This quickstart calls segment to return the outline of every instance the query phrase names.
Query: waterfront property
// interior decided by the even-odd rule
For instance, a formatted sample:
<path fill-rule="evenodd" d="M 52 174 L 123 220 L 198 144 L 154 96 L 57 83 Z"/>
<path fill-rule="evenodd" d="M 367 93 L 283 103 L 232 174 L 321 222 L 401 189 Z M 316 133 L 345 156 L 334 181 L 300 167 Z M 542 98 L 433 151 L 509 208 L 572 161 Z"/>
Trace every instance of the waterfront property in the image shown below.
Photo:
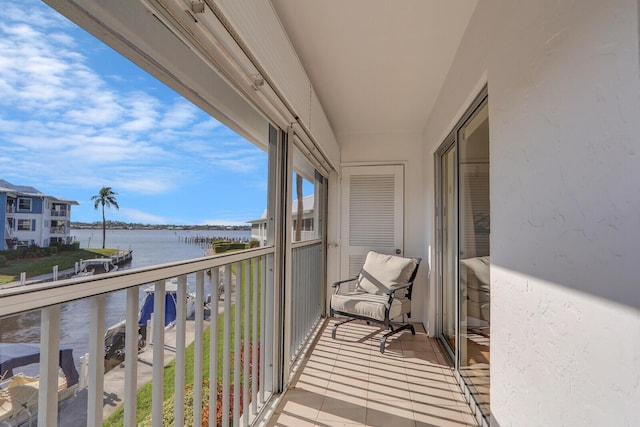
<path fill-rule="evenodd" d="M 302 203 L 298 204 L 298 199 L 292 201 L 292 218 L 291 237 L 293 241 L 306 240 L 313 239 L 318 237 L 315 224 L 317 223 L 319 214 L 315 208 L 314 195 L 310 195 L 301 199 Z M 259 219 L 248 221 L 251 225 L 251 240 L 259 240 L 261 247 L 267 244 L 267 210 L 265 209 Z M 300 216 L 298 214 L 300 207 L 302 207 Z"/>
<path fill-rule="evenodd" d="M 72 240 L 70 234 L 71 205 L 79 205 L 76 201 L 67 200 L 43 194 L 32 186 L 16 185 L 0 179 L 0 237 L 0 250 L 13 249 L 22 246 L 37 245 L 41 247 L 46 247 L 56 244 L 70 244 Z"/>
<path fill-rule="evenodd" d="M 153 426 L 178 425 L 247 425 L 471 426 L 640 426 L 640 293 L 638 287 L 639 196 L 640 64 L 638 2 L 633 0 L 541 2 L 525 0 L 386 1 L 184 0 L 47 0 L 53 7 L 269 154 L 266 243 L 260 248 L 0 292 L 0 317 L 40 312 L 41 385 L 38 425 L 57 426 L 58 402 L 54 387 L 59 353 L 61 309 L 86 298 L 92 308 L 85 328 L 90 342 L 84 425 L 101 425 L 105 407 L 121 406 L 126 427 L 148 418 Z M 335 339 L 327 335 L 329 284 L 355 275 L 369 250 L 423 259 L 412 290 L 411 315 L 417 334 L 403 332 L 389 339 L 381 355 L 379 330 L 355 321 L 338 329 Z M 136 402 L 138 364 L 135 359 L 139 287 L 155 282 L 158 308 L 166 278 L 178 277 L 178 301 L 186 300 L 188 279 L 194 277 L 197 308 L 207 299 L 203 286 L 208 269 L 214 282 L 222 285 L 224 311 L 212 311 L 210 340 L 205 340 L 203 310 L 195 310 L 193 362 L 186 362 L 184 321 L 177 321 L 175 346 L 165 348 L 162 309 L 154 320 L 151 402 Z M 123 373 L 124 395 L 105 395 L 103 366 L 105 299 L 126 293 L 126 347 Z M 317 239 L 296 241 L 291 237 L 295 174 L 301 172 L 314 187 Z M 174 387 L 163 389 L 164 376 L 173 378 Z M 205 375 L 203 355 L 221 354 L 210 358 Z M 176 363 L 163 369 L 167 353 Z"/>

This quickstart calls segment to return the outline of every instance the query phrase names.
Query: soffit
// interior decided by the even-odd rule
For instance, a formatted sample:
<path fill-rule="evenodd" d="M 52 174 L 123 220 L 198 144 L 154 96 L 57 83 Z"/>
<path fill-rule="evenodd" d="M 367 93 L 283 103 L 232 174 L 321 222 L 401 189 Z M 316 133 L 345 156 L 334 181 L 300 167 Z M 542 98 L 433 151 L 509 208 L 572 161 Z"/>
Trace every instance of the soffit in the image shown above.
<path fill-rule="evenodd" d="M 338 140 L 349 134 L 361 134 L 407 132 L 421 132 L 432 109 L 477 2 L 476 0 L 324 0 L 320 1 L 272 0 L 274 8 L 316 91 Z"/>

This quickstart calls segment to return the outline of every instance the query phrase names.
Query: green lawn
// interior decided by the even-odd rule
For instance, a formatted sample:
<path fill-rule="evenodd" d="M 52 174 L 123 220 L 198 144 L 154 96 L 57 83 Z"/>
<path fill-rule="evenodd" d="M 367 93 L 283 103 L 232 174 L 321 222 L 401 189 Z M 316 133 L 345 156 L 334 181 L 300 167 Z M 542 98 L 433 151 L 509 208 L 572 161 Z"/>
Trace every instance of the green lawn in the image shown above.
<path fill-rule="evenodd" d="M 83 249 L 72 251 L 62 251 L 55 255 L 45 257 L 29 259 L 9 260 L 5 266 L 0 267 L 0 284 L 19 280 L 21 272 L 26 272 L 28 278 L 44 274 L 52 273 L 53 266 L 57 265 L 60 271 L 74 267 L 75 263 L 82 259 L 89 259 L 104 256 L 109 256 L 117 252 L 117 249 L 97 249 Z"/>
<path fill-rule="evenodd" d="M 185 391 L 183 395 L 185 400 L 185 425 L 190 425 L 192 421 L 193 407 L 193 387 L 194 375 L 193 368 L 195 347 L 193 343 L 186 348 L 185 361 Z M 175 376 L 176 368 L 174 359 L 164 369 L 164 394 L 163 425 L 173 425 Z M 140 388 L 137 394 L 137 417 L 136 426 L 151 426 L 152 390 L 152 383 L 150 382 Z M 223 368 L 222 363 L 223 359 L 224 313 L 218 317 L 218 355 L 218 368 L 217 379 L 221 381 Z M 211 329 L 207 328 L 204 332 L 203 353 L 203 377 L 206 381 L 209 376 L 210 355 L 209 351 Z M 235 315 L 236 305 L 232 303 L 230 313 L 231 323 L 230 321 L 231 382 L 233 385 L 233 347 L 235 332 Z M 241 340 L 244 340 L 244 301 L 246 297 L 247 283 L 253 283 L 253 274 L 249 281 L 244 275 L 241 284 L 242 291 L 240 300 L 241 306 Z M 103 424 L 103 426 L 114 427 L 123 425 L 124 410 L 121 406 L 117 411 L 110 416 Z M 208 403 L 208 387 L 206 387 L 203 394 L 203 407 Z M 252 316 L 256 311 L 251 308 L 252 298 L 250 304 L 250 319 L 252 323 Z M 235 272 L 235 267 L 231 269 Z M 208 413 L 208 408 L 204 411 Z"/>

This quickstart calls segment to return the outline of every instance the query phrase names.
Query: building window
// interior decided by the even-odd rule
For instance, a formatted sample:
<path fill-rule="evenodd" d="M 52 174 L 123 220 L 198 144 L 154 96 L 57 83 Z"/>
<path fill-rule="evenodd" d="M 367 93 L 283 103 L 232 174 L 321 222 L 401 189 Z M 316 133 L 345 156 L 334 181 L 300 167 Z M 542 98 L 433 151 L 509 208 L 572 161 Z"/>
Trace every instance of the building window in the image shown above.
<path fill-rule="evenodd" d="M 316 239 L 320 238 L 322 233 L 320 220 L 322 212 L 321 190 L 323 181 L 322 175 L 317 171 L 313 165 L 304 155 L 297 146 L 294 146 L 293 154 L 292 193 L 292 230 L 291 241 L 296 242 Z"/>
<path fill-rule="evenodd" d="M 23 211 L 31 211 L 32 207 L 32 200 L 28 198 L 19 198 L 18 201 L 18 210 Z"/>
<path fill-rule="evenodd" d="M 17 229 L 20 231 L 32 231 L 32 221 L 29 219 L 19 219 Z"/>

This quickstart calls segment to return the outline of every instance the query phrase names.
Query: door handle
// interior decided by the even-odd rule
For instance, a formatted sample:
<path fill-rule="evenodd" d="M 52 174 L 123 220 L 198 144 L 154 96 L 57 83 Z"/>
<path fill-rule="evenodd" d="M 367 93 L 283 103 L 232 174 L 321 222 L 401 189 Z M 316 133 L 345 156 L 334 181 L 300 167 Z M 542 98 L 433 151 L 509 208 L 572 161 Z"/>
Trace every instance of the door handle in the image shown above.
<path fill-rule="evenodd" d="M 401 249 L 396 249 L 395 252 L 398 256 L 399 255 L 402 253 Z"/>

